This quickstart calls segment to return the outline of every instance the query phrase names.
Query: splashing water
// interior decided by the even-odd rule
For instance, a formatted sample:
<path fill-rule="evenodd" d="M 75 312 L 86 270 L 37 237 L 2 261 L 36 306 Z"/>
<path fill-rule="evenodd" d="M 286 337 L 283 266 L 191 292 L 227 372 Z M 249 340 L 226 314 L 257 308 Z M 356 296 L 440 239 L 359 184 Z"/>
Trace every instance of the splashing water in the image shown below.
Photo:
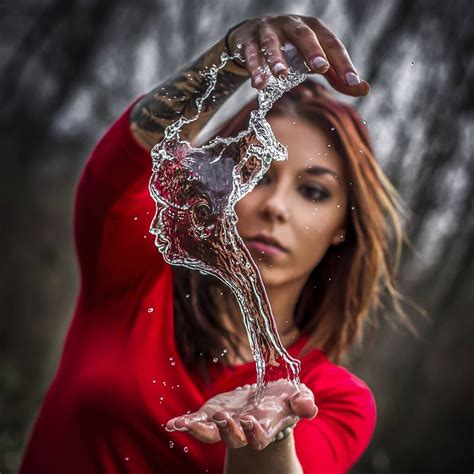
<path fill-rule="evenodd" d="M 197 115 L 188 119 L 183 116 L 166 128 L 164 139 L 152 149 L 153 168 L 149 188 L 156 205 L 156 212 L 149 231 L 155 235 L 155 244 L 168 264 L 183 266 L 218 278 L 229 287 L 235 296 L 242 314 L 252 353 L 256 362 L 257 378 L 256 398 L 258 402 L 265 386 L 268 382 L 285 378 L 299 388 L 300 362 L 289 355 L 281 343 L 269 302 L 258 268 L 237 231 L 236 225 L 238 220 L 234 210 L 235 203 L 252 190 L 269 168 L 272 160 L 281 161 L 288 159 L 286 148 L 277 141 L 265 117 L 275 101 L 291 88 L 304 81 L 309 68 L 303 63 L 294 46 L 287 43 L 284 50 L 288 66 L 288 77 L 274 78 L 266 64 L 261 72 L 271 76 L 265 89 L 258 91 L 259 108 L 251 112 L 248 128 L 234 137 L 226 138 L 217 137 L 202 147 L 194 148 L 186 141 L 180 139 L 179 132 L 182 127 L 198 118 L 204 101 L 212 92 L 216 85 L 218 72 L 224 67 L 227 61 L 236 58 L 243 60 L 238 51 L 234 57 L 223 53 L 220 58 L 221 63 L 199 73 L 209 84 L 203 96 L 196 99 Z"/>

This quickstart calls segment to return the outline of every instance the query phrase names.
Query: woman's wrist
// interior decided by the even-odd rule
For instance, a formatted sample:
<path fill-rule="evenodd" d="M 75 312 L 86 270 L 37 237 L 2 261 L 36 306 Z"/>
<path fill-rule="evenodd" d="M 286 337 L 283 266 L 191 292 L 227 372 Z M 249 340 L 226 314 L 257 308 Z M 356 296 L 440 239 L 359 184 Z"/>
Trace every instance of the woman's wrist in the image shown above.
<path fill-rule="evenodd" d="M 235 474 L 244 472 L 247 474 L 265 474 L 269 473 L 276 474 L 302 474 L 303 470 L 296 454 L 295 443 L 292 429 L 289 434 L 279 442 L 272 442 L 265 448 L 261 450 L 257 450 L 247 446 L 235 449 L 227 448 L 224 469 L 224 474 Z"/>
<path fill-rule="evenodd" d="M 197 114 L 196 97 L 202 94 L 207 86 L 206 80 L 201 73 L 206 70 L 220 63 L 221 56 L 225 49 L 224 41 L 222 38 L 199 57 L 142 97 L 134 106 L 130 114 L 131 129 L 136 139 L 145 147 L 150 149 L 163 138 L 165 128 L 173 122 L 177 117 L 187 113 L 187 117 Z M 213 94 L 214 100 L 207 105 L 205 111 L 201 111 L 198 118 L 183 128 L 181 138 L 192 140 L 200 131 L 229 96 L 233 94 L 249 77 L 248 69 L 238 66 L 232 61 L 228 61 L 223 69 L 217 73 L 216 84 Z"/>

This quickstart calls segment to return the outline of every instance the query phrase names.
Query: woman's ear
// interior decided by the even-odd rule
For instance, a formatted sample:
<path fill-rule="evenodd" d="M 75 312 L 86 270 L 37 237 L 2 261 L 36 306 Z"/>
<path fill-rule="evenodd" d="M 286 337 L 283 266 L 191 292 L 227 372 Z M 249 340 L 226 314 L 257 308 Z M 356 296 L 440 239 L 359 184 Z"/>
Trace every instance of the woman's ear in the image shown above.
<path fill-rule="evenodd" d="M 344 242 L 345 241 L 346 233 L 346 229 L 338 229 L 335 234 L 331 242 L 333 246 L 334 245 L 338 245 Z"/>

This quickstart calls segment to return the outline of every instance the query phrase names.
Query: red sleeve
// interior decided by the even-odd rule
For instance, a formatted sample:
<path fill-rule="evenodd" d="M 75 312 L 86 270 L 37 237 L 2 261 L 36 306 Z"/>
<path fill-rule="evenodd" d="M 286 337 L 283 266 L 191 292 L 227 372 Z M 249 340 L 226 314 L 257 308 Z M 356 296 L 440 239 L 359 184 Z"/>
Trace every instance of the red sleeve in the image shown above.
<path fill-rule="evenodd" d="M 312 420 L 302 419 L 298 424 L 295 430 L 296 451 L 305 474 L 339 474 L 348 472 L 367 448 L 374 432 L 376 420 L 376 407 L 374 398 L 372 393 L 366 384 L 342 367 L 333 365 L 329 373 L 322 378 L 320 374 L 314 377 L 314 383 L 307 384 L 313 391 L 318 409 L 318 415 Z"/>
<path fill-rule="evenodd" d="M 154 244 L 154 236 L 148 232 L 155 210 L 155 204 L 149 193 L 148 187 L 152 166 L 151 154 L 135 140 L 129 125 L 129 115 L 132 103 L 99 141 L 89 157 L 77 188 L 74 217 L 74 234 L 77 254 L 81 272 L 81 285 L 82 295 L 95 300 L 108 297 L 143 285 L 143 278 L 154 281 L 167 264 Z"/>

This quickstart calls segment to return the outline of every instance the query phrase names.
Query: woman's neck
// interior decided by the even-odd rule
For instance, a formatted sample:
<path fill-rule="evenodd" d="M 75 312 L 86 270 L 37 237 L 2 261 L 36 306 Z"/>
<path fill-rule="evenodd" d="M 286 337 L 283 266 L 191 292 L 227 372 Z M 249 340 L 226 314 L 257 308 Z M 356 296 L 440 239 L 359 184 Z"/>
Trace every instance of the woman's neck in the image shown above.
<path fill-rule="evenodd" d="M 300 332 L 296 326 L 294 320 L 294 312 L 299 297 L 306 280 L 303 278 L 293 282 L 287 283 L 283 286 L 269 286 L 265 288 L 271 307 L 277 330 L 281 340 L 283 347 L 287 348 L 299 338 Z M 238 347 L 242 354 L 242 359 L 237 359 L 237 354 L 231 354 L 231 347 L 227 348 L 227 359 L 230 365 L 237 363 L 252 361 L 253 357 L 251 353 L 247 333 L 242 319 L 242 315 L 239 309 L 234 295 L 229 290 L 225 292 L 220 311 L 222 323 L 227 330 L 235 335 L 239 342 Z"/>
<path fill-rule="evenodd" d="M 221 321 L 225 328 L 236 337 L 238 348 L 241 354 L 241 358 L 232 349 L 232 347 L 226 347 L 227 351 L 225 359 L 227 365 L 233 366 L 239 364 L 254 361 L 253 356 L 251 352 L 247 333 L 244 326 L 241 315 L 236 305 L 231 305 L 230 312 L 226 311 L 221 311 Z M 300 331 L 294 324 L 293 317 L 283 320 L 279 318 L 280 324 L 277 323 L 277 328 L 283 347 L 287 348 L 293 344 L 300 336 Z"/>

